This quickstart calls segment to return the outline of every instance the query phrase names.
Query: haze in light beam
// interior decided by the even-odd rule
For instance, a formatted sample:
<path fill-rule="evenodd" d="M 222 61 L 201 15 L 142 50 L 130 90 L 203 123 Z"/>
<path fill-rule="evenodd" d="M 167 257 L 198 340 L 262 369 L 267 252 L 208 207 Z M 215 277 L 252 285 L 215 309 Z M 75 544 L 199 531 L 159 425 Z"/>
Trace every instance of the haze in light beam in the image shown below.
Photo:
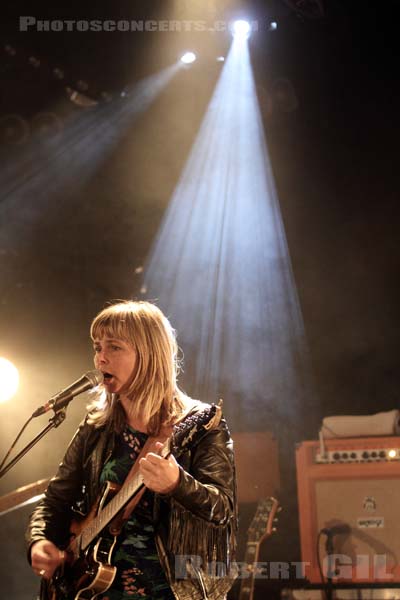
<path fill-rule="evenodd" d="M 109 157 L 116 146 L 127 133 L 135 118 L 146 110 L 165 88 L 179 71 L 182 65 L 178 62 L 138 82 L 130 92 L 129 96 L 123 99 L 119 98 L 107 104 L 100 105 L 73 115 L 69 120 L 62 135 L 53 139 L 38 141 L 34 139 L 19 153 L 18 157 L 12 156 L 0 166 L 0 220 L 7 224 L 7 228 L 0 227 L 0 245 L 15 244 L 15 239 L 26 242 L 29 238 L 34 226 L 50 213 L 59 214 L 61 198 L 67 195 L 67 201 L 71 201 L 77 193 L 100 168 Z"/>
<path fill-rule="evenodd" d="M 285 421 L 304 409 L 311 396 L 305 337 L 288 251 L 259 111 L 246 40 L 239 38 L 234 41 L 185 168 L 173 196 L 145 270 L 144 282 L 148 298 L 155 299 L 170 317 L 178 332 L 179 342 L 185 353 L 184 387 L 189 393 L 206 401 L 216 401 L 221 394 L 226 400 L 226 411 L 235 413 L 244 428 L 257 426 L 258 419 L 278 414 Z"/>

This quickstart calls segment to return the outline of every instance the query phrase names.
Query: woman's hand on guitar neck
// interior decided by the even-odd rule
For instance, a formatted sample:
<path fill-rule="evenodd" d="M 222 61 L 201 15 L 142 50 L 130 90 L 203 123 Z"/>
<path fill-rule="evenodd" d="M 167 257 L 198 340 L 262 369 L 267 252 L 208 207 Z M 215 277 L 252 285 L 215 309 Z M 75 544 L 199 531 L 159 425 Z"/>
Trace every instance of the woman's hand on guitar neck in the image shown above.
<path fill-rule="evenodd" d="M 34 573 L 49 580 L 53 575 L 54 571 L 64 562 L 66 552 L 62 551 L 49 540 L 44 539 L 34 543 L 31 548 L 31 565 Z"/>

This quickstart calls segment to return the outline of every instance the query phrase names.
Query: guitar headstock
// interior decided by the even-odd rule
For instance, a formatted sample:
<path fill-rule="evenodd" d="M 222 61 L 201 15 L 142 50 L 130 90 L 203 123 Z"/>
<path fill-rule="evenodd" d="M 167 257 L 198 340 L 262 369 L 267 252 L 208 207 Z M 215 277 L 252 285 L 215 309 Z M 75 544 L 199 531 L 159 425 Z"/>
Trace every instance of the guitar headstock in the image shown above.
<path fill-rule="evenodd" d="M 277 520 L 277 515 L 281 508 L 277 499 L 273 497 L 264 498 L 259 500 L 256 511 L 248 531 L 248 541 L 251 542 L 260 544 L 265 538 L 270 536 L 276 529 L 274 525 Z"/>

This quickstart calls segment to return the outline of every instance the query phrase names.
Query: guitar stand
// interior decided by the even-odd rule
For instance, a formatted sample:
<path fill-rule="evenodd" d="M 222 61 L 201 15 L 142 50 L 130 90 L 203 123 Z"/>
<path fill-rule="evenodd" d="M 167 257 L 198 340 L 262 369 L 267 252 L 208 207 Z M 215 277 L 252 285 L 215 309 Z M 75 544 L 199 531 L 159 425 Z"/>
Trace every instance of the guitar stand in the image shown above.
<path fill-rule="evenodd" d="M 49 424 L 30 442 L 18 453 L 16 457 L 9 462 L 0 472 L 0 478 L 4 476 L 29 450 L 33 447 L 52 429 L 56 428 L 65 420 L 66 416 L 66 412 L 64 409 L 55 413 L 53 417 L 49 420 Z"/>

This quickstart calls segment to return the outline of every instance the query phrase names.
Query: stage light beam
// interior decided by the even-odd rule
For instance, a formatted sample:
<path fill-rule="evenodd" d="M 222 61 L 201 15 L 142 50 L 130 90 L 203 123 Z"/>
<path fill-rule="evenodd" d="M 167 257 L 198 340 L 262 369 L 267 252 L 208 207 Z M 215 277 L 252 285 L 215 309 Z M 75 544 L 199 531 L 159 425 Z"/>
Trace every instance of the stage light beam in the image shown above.
<path fill-rule="evenodd" d="M 279 416 L 280 424 L 289 423 L 306 407 L 313 396 L 308 387 L 307 350 L 303 323 L 262 123 L 247 41 L 234 35 L 229 53 L 183 172 L 174 192 L 160 230 L 145 265 L 141 294 L 150 299 L 156 298 L 177 328 L 179 339 L 187 358 L 183 384 L 197 397 L 209 399 L 224 397 L 230 398 L 230 410 L 237 410 L 244 428 L 260 423 L 260 406 Z"/>

